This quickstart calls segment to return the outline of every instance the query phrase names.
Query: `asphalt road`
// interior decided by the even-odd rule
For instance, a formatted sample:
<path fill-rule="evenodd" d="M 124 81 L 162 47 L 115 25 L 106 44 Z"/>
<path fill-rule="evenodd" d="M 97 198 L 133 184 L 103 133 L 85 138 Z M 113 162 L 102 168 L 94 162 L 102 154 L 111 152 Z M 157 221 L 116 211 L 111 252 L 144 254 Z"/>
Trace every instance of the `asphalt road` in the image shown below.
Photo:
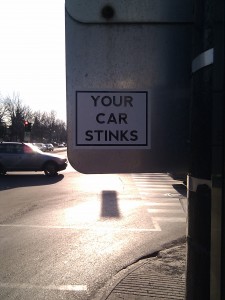
<path fill-rule="evenodd" d="M 186 218 L 180 200 L 185 197 L 185 190 L 182 185 L 165 174 L 126 174 L 86 175 L 78 173 L 71 166 L 54 178 L 48 178 L 40 172 L 36 173 L 10 173 L 0 179 L 0 299 L 21 299 L 25 300 L 36 299 L 56 300 L 61 299 L 94 299 L 100 290 L 117 272 L 143 257 L 163 248 L 165 244 L 185 235 L 186 227 Z"/>

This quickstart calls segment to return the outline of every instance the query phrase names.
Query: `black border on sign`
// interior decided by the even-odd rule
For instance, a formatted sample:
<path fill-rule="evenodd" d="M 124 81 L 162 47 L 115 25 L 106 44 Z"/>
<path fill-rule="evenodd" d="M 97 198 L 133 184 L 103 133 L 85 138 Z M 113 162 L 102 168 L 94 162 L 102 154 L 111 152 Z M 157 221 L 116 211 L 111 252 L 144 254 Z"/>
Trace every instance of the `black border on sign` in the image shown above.
<path fill-rule="evenodd" d="M 100 147 L 98 146 L 105 147 L 103 146 L 112 147 L 119 147 L 124 146 L 122 147 L 127 147 L 134 146 L 132 147 L 139 146 L 148 146 L 148 91 L 128 91 L 130 90 L 122 91 L 102 91 L 94 90 L 92 91 L 76 91 L 75 100 L 75 120 L 76 124 L 75 137 L 75 146 L 83 146 L 87 147 L 89 146 L 93 146 Z M 85 144 L 81 143 L 83 144 L 78 143 L 77 138 L 78 134 L 78 121 L 77 123 L 78 117 L 78 108 L 77 110 L 78 104 L 78 93 L 132 93 L 141 93 L 146 95 L 145 101 L 146 107 L 146 138 L 145 136 L 146 143 L 136 144 L 108 144 L 104 143 L 92 144 L 91 143 Z"/>

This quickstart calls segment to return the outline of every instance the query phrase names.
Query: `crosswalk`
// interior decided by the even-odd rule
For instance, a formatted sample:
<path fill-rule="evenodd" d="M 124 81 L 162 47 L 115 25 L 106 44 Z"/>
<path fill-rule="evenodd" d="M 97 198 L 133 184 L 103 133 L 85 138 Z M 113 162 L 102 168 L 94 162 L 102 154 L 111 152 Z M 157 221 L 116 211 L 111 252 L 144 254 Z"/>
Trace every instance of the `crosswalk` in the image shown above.
<path fill-rule="evenodd" d="M 186 205 L 185 185 L 184 187 L 181 182 L 174 180 L 167 174 L 138 173 L 136 174 L 132 174 L 132 178 L 135 185 L 138 190 L 140 196 L 143 201 L 147 211 L 150 215 L 154 223 L 157 228 L 161 228 L 161 226 L 171 222 L 178 223 L 186 223 L 186 214 L 183 205 Z M 174 187 L 179 187 L 178 192 Z M 180 190 L 184 192 L 181 195 Z"/>
<path fill-rule="evenodd" d="M 187 201 L 185 193 L 186 189 L 182 182 L 171 178 L 168 174 L 156 173 L 134 173 L 129 175 L 123 174 L 99 174 L 79 175 L 76 179 L 77 186 L 81 191 L 83 190 L 97 196 L 102 202 L 107 209 L 107 212 L 111 217 L 115 212 L 111 210 L 117 208 L 118 212 L 124 217 L 129 216 L 130 212 L 140 208 L 144 214 L 144 219 L 150 217 L 151 223 L 155 226 L 147 228 L 139 226 L 138 228 L 130 228 L 122 229 L 132 231 L 137 230 L 146 231 L 162 231 L 166 224 L 177 223 L 186 223 L 186 209 L 185 209 Z M 92 200 L 91 213 L 92 219 L 98 219 L 99 215 L 98 206 Z M 118 228 L 112 228 L 108 226 L 104 227 L 101 222 L 101 228 L 94 228 L 104 230 L 118 230 Z M 102 191 L 106 191 L 105 195 L 103 195 Z M 87 211 L 87 207 L 85 205 L 85 211 Z M 115 206 L 111 206 L 113 202 Z"/>

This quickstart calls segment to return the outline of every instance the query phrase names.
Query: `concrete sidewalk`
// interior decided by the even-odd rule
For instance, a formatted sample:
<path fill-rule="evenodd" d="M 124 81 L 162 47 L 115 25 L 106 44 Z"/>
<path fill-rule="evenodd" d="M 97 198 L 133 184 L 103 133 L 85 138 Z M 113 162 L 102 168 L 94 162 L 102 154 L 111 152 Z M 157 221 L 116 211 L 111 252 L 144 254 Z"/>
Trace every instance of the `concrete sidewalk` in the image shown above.
<path fill-rule="evenodd" d="M 181 300 L 185 299 L 185 289 L 186 285 L 185 283 L 186 261 L 186 236 L 165 246 L 164 249 L 150 256 L 150 258 L 142 259 L 136 263 L 130 266 L 125 270 L 118 273 L 107 286 L 102 295 L 102 296 L 95 300 L 145 300 L 149 299 L 160 300 L 173 300 L 171 299 Z M 185 213 L 187 214 L 187 198 L 184 196 L 179 199 Z"/>
<path fill-rule="evenodd" d="M 117 279 L 112 282 L 100 299 L 103 300 L 139 300 L 156 299 L 154 300 L 166 299 L 170 300 L 175 299 L 185 299 L 185 280 L 186 258 L 186 239 L 184 238 L 171 244 L 169 247 L 161 251 L 154 257 L 144 259 L 133 265 L 124 272 L 118 274 Z"/>

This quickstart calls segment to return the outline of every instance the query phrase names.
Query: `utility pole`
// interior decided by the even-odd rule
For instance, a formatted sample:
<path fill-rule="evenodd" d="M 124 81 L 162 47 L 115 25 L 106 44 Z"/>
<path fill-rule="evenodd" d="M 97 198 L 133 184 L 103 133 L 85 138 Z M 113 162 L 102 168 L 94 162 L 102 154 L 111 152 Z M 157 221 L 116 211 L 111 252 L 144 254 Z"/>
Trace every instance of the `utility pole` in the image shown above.
<path fill-rule="evenodd" d="M 224 101 L 224 5 L 223 0 L 195 0 L 194 5 L 194 24 L 193 28 L 192 77 L 191 120 L 190 122 L 191 136 L 190 166 L 188 180 L 188 222 L 187 249 L 186 300 L 193 300 L 206 299 L 220 300 L 224 299 L 225 295 L 224 287 L 221 283 L 224 281 L 225 263 L 224 254 L 225 232 L 224 177 L 224 112 L 225 110 Z"/>
<path fill-rule="evenodd" d="M 213 26 L 214 34 L 214 61 L 213 66 L 213 94 L 212 119 L 213 123 L 212 132 L 212 196 L 211 219 L 211 256 L 210 279 L 210 299 L 217 300 L 225 299 L 225 288 L 224 284 L 225 276 L 225 201 L 225 124 L 225 93 L 224 89 L 225 85 L 225 24 L 225 4 L 223 0 L 215 0 L 214 15 L 214 22 Z"/>

